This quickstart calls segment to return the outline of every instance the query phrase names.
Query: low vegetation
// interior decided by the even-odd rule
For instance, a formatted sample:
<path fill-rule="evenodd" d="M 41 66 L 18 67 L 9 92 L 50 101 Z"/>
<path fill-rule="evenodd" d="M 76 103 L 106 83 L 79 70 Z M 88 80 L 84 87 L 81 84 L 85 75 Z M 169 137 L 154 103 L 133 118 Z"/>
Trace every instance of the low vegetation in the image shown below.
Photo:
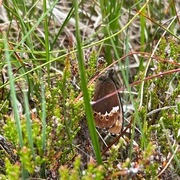
<path fill-rule="evenodd" d="M 180 179 L 180 46 L 180 23 L 179 19 L 180 5 L 177 1 L 121 1 L 117 0 L 83 1 L 13 1 L 4 1 L 0 5 L 0 127 L 0 179 L 99 179 Z M 121 97 L 124 112 L 124 126 L 122 132 L 117 135 L 109 134 L 101 129 L 95 128 L 91 106 L 96 79 L 110 68 L 114 68 L 120 80 L 119 92 Z"/>

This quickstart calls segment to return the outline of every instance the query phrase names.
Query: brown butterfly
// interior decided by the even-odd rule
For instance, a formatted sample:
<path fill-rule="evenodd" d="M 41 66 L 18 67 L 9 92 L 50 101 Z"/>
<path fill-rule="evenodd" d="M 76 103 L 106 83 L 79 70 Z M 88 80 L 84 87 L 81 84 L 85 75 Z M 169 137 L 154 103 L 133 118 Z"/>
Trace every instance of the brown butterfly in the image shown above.
<path fill-rule="evenodd" d="M 116 83 L 115 83 L 113 75 L 115 74 L 114 69 L 110 69 L 106 74 L 99 77 L 95 85 L 95 89 L 93 101 L 95 101 L 95 102 L 92 106 L 94 113 L 94 117 L 96 126 L 100 128 L 105 129 L 109 132 L 113 134 L 117 134 L 121 132 L 123 125 L 123 109 L 121 101 L 120 95 L 118 92 L 109 97 L 96 102 L 98 100 L 117 91 Z"/>

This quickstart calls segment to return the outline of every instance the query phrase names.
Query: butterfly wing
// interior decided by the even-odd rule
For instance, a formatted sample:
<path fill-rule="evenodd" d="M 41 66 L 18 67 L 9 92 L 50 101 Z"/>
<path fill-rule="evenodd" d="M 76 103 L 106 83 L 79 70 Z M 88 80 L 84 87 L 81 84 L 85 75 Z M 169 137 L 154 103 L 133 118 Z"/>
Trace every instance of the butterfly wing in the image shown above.
<path fill-rule="evenodd" d="M 123 123 L 123 114 L 120 96 L 119 96 L 118 92 L 112 95 L 111 94 L 117 91 L 116 85 L 110 76 L 101 76 L 97 81 L 95 87 L 94 97 L 93 99 L 95 102 L 92 107 L 94 111 L 94 117 L 96 125 L 97 126 L 100 128 L 104 128 L 108 129 L 109 132 L 115 134 L 120 133 Z M 106 98 L 104 97 L 108 95 L 110 96 Z"/>

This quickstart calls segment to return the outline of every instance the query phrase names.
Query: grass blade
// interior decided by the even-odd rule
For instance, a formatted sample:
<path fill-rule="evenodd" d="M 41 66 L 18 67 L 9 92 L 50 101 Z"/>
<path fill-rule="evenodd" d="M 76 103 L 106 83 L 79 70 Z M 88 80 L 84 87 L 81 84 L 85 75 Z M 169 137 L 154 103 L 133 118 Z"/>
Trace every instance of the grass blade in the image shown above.
<path fill-rule="evenodd" d="M 82 48 L 81 45 L 81 40 L 80 35 L 79 24 L 78 5 L 78 1 L 75 1 L 75 11 L 76 25 L 76 29 L 77 47 L 78 61 L 80 73 L 81 80 L 81 84 L 83 95 L 85 105 L 85 109 L 87 120 L 88 126 L 90 133 L 91 138 L 94 150 L 97 160 L 98 164 L 101 164 L 102 162 L 101 158 L 100 149 L 98 141 L 97 136 L 95 129 L 94 118 L 93 120 L 92 109 L 90 104 L 90 100 L 87 88 L 87 83 L 86 81 L 84 61 Z"/>

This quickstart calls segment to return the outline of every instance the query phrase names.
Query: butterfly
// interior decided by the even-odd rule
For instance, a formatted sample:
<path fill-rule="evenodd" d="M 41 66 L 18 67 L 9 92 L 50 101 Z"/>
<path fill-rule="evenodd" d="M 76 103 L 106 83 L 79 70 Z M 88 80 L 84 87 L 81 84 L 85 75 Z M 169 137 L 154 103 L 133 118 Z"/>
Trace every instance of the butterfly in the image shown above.
<path fill-rule="evenodd" d="M 120 94 L 118 92 L 112 95 L 111 94 L 117 91 L 118 88 L 117 88 L 115 80 L 113 76 L 115 72 L 114 69 L 110 69 L 106 74 L 100 76 L 97 80 L 95 84 L 95 88 L 93 100 L 95 102 L 92 106 L 94 117 L 95 123 L 98 128 L 105 129 L 110 133 L 115 134 L 119 134 L 121 131 L 123 127 L 123 108 L 122 106 Z M 108 95 L 110 96 L 102 100 L 102 98 L 103 98 Z"/>

